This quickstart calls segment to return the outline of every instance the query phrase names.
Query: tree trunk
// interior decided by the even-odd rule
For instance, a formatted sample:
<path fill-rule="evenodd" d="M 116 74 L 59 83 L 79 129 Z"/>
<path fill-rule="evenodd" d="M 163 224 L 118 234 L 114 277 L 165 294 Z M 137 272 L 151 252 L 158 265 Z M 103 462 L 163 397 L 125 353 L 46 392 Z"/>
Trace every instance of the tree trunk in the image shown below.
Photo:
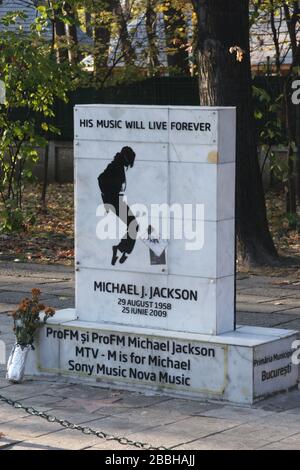
<path fill-rule="evenodd" d="M 296 161 L 296 169 L 295 166 L 295 161 L 294 144 L 297 140 L 297 136 L 295 136 L 295 128 L 294 115 L 293 111 L 291 104 L 291 91 L 292 87 L 291 85 L 292 79 L 288 75 L 285 79 L 283 90 L 283 102 L 285 114 L 285 120 L 286 134 L 288 143 L 287 158 L 287 180 L 286 203 L 286 212 L 292 214 L 296 215 L 297 203 L 296 191 L 297 185 L 296 170 L 298 165 L 298 161 Z"/>
<path fill-rule="evenodd" d="M 292 80 L 297 78 L 296 68 L 300 66 L 300 45 L 297 34 L 300 11 L 300 3 L 295 1 L 292 6 L 285 3 L 283 3 L 284 16 L 287 24 L 290 42 L 290 46 L 292 53 L 292 61 L 288 75 L 285 80 L 284 91 L 284 98 L 286 118 L 286 128 L 288 140 L 288 188 L 286 206 L 288 212 L 296 214 L 297 205 L 300 201 L 300 119 L 299 104 L 294 111 L 292 108 L 290 95 Z M 295 141 L 297 150 L 294 156 L 292 147 Z M 296 157 L 296 161 L 294 164 L 294 157 Z"/>
<path fill-rule="evenodd" d="M 294 166 L 294 155 L 291 141 L 289 142 L 287 154 L 288 170 L 287 190 L 286 195 L 286 213 L 296 215 L 297 210 L 296 193 L 295 169 Z"/>
<path fill-rule="evenodd" d="M 276 72 L 278 76 L 281 74 L 280 49 L 279 36 L 279 32 L 277 28 L 276 27 L 275 16 L 276 10 L 274 6 L 274 0 L 270 0 L 271 5 L 270 16 L 270 24 L 272 32 L 274 46 L 275 48 L 275 58 Z"/>
<path fill-rule="evenodd" d="M 43 210 L 46 211 L 47 207 L 46 200 L 46 196 L 48 184 L 48 177 L 49 157 L 49 144 L 47 144 L 45 148 L 44 161 L 44 167 L 43 182 L 41 199 L 43 207 Z"/>
<path fill-rule="evenodd" d="M 252 100 L 252 83 L 249 46 L 249 0 L 193 0 L 194 7 L 197 13 L 199 34 L 198 39 L 198 60 L 200 105 L 205 106 L 237 106 L 236 199 L 237 234 L 243 261 L 249 264 L 268 264 L 276 261 L 277 255 L 268 227 L 264 194 L 258 160 Z M 239 46 L 241 55 L 230 53 L 230 47 Z"/>
<path fill-rule="evenodd" d="M 133 47 L 131 41 L 128 30 L 127 21 L 126 17 L 123 10 L 120 0 L 112 0 L 114 15 L 115 15 L 119 33 L 121 48 L 122 46 L 122 52 L 124 56 L 124 61 L 127 66 L 134 64 L 135 60 L 135 52 Z"/>
<path fill-rule="evenodd" d="M 187 46 L 186 23 L 182 11 L 171 6 L 171 2 L 167 1 L 166 4 L 167 8 L 164 14 L 165 29 L 167 52 L 168 67 L 170 68 L 169 75 L 190 75 L 190 71 L 189 56 L 187 50 Z"/>
<path fill-rule="evenodd" d="M 61 39 L 66 39 L 66 33 L 65 26 L 64 22 L 59 19 L 59 15 L 62 15 L 62 11 L 61 9 L 57 10 L 53 9 L 53 16 L 54 26 L 55 36 L 56 48 L 57 62 L 60 63 L 64 62 L 64 61 L 68 60 L 68 51 L 66 47 L 62 47 L 60 43 Z"/>
<path fill-rule="evenodd" d="M 108 24 L 104 23 L 101 24 L 100 19 L 96 16 L 95 20 L 94 35 L 94 76 L 96 81 L 101 81 L 102 76 L 103 76 L 107 66 L 108 65 L 109 49 L 111 34 Z"/>
<path fill-rule="evenodd" d="M 68 51 L 69 63 L 76 65 L 80 59 L 80 56 L 78 48 L 78 42 L 77 29 L 76 22 L 77 24 L 76 12 L 73 7 L 69 3 L 65 2 L 64 9 L 67 15 L 70 20 L 70 25 L 68 22 L 65 27 L 69 47 Z"/>
<path fill-rule="evenodd" d="M 300 104 L 296 105 L 296 122 L 295 126 L 296 134 L 296 149 L 297 147 L 296 154 L 296 167 L 297 187 L 297 198 L 298 206 L 300 203 Z"/>
<path fill-rule="evenodd" d="M 86 32 L 89 37 L 92 37 L 93 35 L 93 30 L 91 24 L 91 14 L 86 8 L 85 13 L 85 26 Z"/>
<path fill-rule="evenodd" d="M 154 9 L 155 4 L 157 0 L 147 0 L 146 19 L 145 17 L 146 25 L 146 29 L 148 41 L 148 65 L 149 75 L 152 76 L 156 74 L 159 66 L 158 51 L 156 29 L 157 19 L 157 15 Z"/>

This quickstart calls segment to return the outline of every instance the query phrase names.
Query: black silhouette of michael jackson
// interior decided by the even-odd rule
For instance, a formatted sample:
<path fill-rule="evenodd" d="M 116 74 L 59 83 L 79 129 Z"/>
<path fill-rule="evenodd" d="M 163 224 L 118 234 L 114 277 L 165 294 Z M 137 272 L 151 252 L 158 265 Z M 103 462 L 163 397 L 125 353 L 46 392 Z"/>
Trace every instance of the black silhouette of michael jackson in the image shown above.
<path fill-rule="evenodd" d="M 126 180 L 125 169 L 127 170 L 133 167 L 135 159 L 135 153 L 131 147 L 123 147 L 121 151 L 115 155 L 114 159 L 98 177 L 98 182 L 102 197 L 103 202 L 107 211 L 111 210 L 127 225 L 127 229 L 126 233 L 118 245 L 112 247 L 113 253 L 111 263 L 114 266 L 118 258 L 118 250 L 121 254 L 119 261 L 120 263 L 124 263 L 134 248 L 137 234 L 139 228 L 135 217 L 126 203 L 123 198 L 126 187 Z"/>

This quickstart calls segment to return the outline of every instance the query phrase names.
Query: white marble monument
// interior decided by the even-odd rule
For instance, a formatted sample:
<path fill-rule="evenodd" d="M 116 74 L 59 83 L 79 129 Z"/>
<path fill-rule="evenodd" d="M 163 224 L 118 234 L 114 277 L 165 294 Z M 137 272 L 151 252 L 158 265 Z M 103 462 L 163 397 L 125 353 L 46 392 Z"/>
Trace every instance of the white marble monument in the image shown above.
<path fill-rule="evenodd" d="M 223 108 L 81 105 L 75 107 L 76 261 L 76 308 L 59 311 L 40 332 L 36 352 L 31 354 L 27 372 L 33 374 L 60 374 L 87 380 L 100 385 L 141 390 L 147 389 L 171 395 L 223 400 L 249 404 L 270 394 L 296 386 L 298 378 L 298 367 L 292 363 L 292 344 L 296 337 L 296 331 L 234 326 L 235 253 L 234 233 L 235 217 L 235 108 Z"/>

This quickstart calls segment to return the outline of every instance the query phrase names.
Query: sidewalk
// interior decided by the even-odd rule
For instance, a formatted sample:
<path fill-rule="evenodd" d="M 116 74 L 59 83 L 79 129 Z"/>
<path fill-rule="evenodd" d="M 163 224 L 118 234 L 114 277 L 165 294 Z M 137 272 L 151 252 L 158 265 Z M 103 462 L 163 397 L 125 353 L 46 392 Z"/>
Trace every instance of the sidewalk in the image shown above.
<path fill-rule="evenodd" d="M 163 446 L 177 450 L 214 449 L 300 449 L 300 390 L 277 395 L 251 407 L 246 407 L 202 402 L 113 390 L 71 383 L 64 379 L 26 381 L 22 384 L 10 385 L 5 379 L 5 367 L 0 364 L 0 394 L 54 416 L 104 432 L 157 446 Z M 61 266 L 48 266 L 0 262 L 0 339 L 5 341 L 8 354 L 13 345 L 12 320 L 8 313 L 12 311 L 21 298 L 29 295 L 33 286 L 41 289 L 43 302 L 57 308 L 74 307 L 74 277 L 72 268 Z M 300 330 L 300 283 L 295 276 L 263 276 L 240 274 L 237 283 L 237 323 L 243 324 L 274 327 Z M 109 449 L 113 450 L 120 449 L 136 450 L 135 447 L 123 445 L 115 441 L 105 440 L 70 429 L 64 429 L 58 424 L 33 416 L 0 402 L 0 432 L 4 435 L 0 440 L 0 449 L 20 450 L 25 449 L 83 449 L 90 450 Z"/>

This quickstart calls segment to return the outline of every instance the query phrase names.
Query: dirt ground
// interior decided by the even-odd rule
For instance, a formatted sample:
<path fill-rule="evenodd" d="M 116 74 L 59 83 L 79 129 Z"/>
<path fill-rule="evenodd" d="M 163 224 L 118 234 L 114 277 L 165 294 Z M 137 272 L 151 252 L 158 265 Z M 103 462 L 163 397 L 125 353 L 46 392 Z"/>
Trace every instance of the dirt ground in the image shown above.
<path fill-rule="evenodd" d="M 57 263 L 67 265 L 73 264 L 74 260 L 74 189 L 73 184 L 52 184 L 48 186 L 47 199 L 47 209 L 46 213 L 42 208 L 41 199 L 41 193 L 42 189 L 40 185 L 29 186 L 25 189 L 24 196 L 24 208 L 29 214 L 33 214 L 36 218 L 32 222 L 25 225 L 25 230 L 19 233 L 12 233 L 0 234 L 0 259 L 4 259 L 13 260 L 21 262 L 25 261 L 43 263 Z"/>

